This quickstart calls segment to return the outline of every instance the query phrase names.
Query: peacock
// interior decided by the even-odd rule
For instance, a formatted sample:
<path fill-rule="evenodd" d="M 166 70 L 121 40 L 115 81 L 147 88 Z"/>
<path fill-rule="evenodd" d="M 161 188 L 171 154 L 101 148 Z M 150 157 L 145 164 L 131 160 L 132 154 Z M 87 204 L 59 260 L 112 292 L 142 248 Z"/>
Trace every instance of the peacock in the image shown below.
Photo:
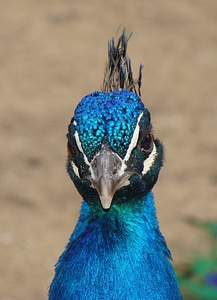
<path fill-rule="evenodd" d="M 67 162 L 67 172 L 83 199 L 78 221 L 66 247 L 55 266 L 55 274 L 49 289 L 49 300 L 175 300 L 182 299 L 175 274 L 171 262 L 171 253 L 159 228 L 152 189 L 158 178 L 159 172 L 163 164 L 164 154 L 162 143 L 154 137 L 149 110 L 144 105 L 141 99 L 142 65 L 140 65 L 138 78 L 134 80 L 130 59 L 127 55 L 127 47 L 130 36 L 123 30 L 118 39 L 111 39 L 108 44 L 108 57 L 101 91 L 96 91 L 84 97 L 77 106 L 68 127 L 67 140 L 68 157 Z"/>

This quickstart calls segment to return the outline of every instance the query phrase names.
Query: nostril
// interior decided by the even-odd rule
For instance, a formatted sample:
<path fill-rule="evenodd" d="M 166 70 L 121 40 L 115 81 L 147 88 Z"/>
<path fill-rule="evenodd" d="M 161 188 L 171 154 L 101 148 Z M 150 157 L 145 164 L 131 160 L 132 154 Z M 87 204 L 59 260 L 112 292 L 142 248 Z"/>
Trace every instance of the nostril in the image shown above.
<path fill-rule="evenodd" d="M 116 165 L 112 171 L 112 175 L 116 175 L 117 173 L 117 168 Z"/>

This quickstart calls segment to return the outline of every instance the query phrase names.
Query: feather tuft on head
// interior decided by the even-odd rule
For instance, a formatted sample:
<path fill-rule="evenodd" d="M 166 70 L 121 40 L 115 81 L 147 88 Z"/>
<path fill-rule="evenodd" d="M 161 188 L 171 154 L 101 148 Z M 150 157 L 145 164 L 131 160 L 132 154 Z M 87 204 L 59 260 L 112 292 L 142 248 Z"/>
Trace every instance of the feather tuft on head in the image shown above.
<path fill-rule="evenodd" d="M 124 29 L 121 35 L 118 40 L 116 44 L 113 37 L 108 43 L 108 61 L 106 65 L 103 83 L 102 92 L 110 92 L 115 90 L 124 89 L 131 91 L 135 93 L 141 97 L 142 72 L 143 67 L 140 63 L 139 74 L 138 79 L 134 79 L 131 65 L 131 61 L 127 54 L 127 45 L 132 33 L 131 33 L 129 37 L 126 36 L 126 32 Z"/>

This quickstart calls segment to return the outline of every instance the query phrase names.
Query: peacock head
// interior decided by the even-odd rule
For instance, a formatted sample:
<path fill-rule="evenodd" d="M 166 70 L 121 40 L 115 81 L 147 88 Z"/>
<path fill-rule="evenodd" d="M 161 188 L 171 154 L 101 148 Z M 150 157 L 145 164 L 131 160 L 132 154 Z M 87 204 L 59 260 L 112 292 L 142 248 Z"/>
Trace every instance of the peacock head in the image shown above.
<path fill-rule="evenodd" d="M 142 74 L 142 65 L 140 65 L 138 80 L 133 79 L 133 74 L 131 66 L 131 60 L 126 56 L 127 50 L 128 38 L 124 30 L 116 45 L 113 38 L 108 45 L 108 60 L 105 71 L 102 92 L 95 92 L 83 98 L 76 108 L 75 113 L 68 128 L 68 161 L 67 166 L 68 172 L 76 187 L 82 196 L 89 204 L 100 207 L 106 210 L 115 205 L 129 203 L 140 200 L 150 191 L 157 180 L 158 176 L 163 160 L 163 148 L 161 144 L 153 135 L 149 111 L 144 106 L 140 98 L 140 93 Z"/>
<path fill-rule="evenodd" d="M 68 161 L 67 166 L 68 172 L 76 187 L 82 196 L 89 204 L 98 205 L 104 209 L 108 209 L 112 206 L 131 201 L 141 200 L 152 188 L 156 181 L 163 161 L 163 148 L 159 140 L 155 139 L 153 134 L 149 111 L 144 106 L 139 96 L 135 93 L 125 89 L 115 90 L 117 91 L 105 92 L 95 92 L 83 98 L 76 108 L 74 116 L 71 121 L 68 128 Z"/>

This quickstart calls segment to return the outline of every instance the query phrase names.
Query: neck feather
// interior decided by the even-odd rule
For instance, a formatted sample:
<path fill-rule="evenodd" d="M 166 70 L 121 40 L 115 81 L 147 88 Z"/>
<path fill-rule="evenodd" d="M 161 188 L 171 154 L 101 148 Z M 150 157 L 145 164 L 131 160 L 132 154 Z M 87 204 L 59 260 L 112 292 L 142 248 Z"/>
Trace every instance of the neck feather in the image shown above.
<path fill-rule="evenodd" d="M 109 211 L 95 210 L 84 201 L 82 205 L 80 217 L 75 229 L 65 250 L 61 256 L 56 266 L 56 274 L 50 288 L 50 296 L 49 300 L 60 299 L 79 299 L 84 300 L 91 299 L 95 300 L 102 299 L 128 299 L 135 300 L 142 299 L 157 300 L 164 299 L 177 300 L 181 299 L 176 279 L 171 265 L 169 261 L 170 253 L 167 247 L 164 239 L 159 229 L 154 205 L 153 194 L 149 193 L 133 210 L 134 205 L 117 205 L 113 205 Z"/>

